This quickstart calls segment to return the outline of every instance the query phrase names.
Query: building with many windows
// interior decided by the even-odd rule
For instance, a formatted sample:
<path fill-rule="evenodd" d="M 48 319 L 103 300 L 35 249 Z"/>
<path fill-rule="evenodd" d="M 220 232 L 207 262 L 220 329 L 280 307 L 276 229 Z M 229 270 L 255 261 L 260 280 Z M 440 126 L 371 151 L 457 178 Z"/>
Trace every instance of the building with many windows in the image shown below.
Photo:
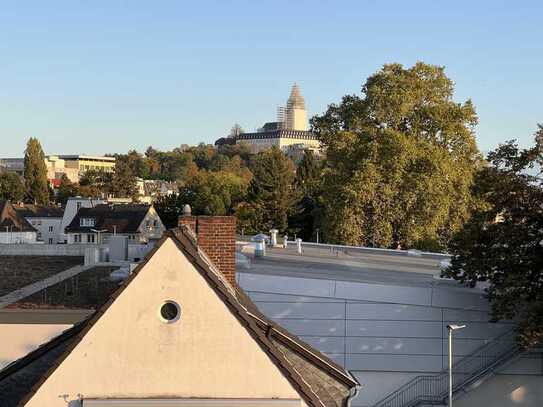
<path fill-rule="evenodd" d="M 113 172 L 115 165 L 115 157 L 101 156 L 79 155 L 60 155 L 59 158 L 64 159 L 66 168 L 74 168 L 78 170 L 81 174 L 89 170 L 102 170 L 108 172 Z"/>
<path fill-rule="evenodd" d="M 227 138 L 222 138 L 216 141 L 215 145 L 228 144 L 246 144 L 254 154 L 276 146 L 291 157 L 306 149 L 319 153 L 320 149 L 320 143 L 314 134 L 308 130 L 307 112 L 305 105 L 305 101 L 297 84 L 294 84 L 285 107 L 279 107 L 277 117 L 277 121 L 265 123 L 262 127 L 255 132 L 235 134 Z"/>

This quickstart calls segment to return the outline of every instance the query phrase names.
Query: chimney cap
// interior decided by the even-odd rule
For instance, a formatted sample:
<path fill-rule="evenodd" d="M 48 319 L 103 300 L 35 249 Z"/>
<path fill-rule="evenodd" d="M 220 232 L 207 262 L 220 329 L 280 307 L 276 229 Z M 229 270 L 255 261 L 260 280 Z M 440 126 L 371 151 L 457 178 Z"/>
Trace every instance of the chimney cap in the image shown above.
<path fill-rule="evenodd" d="M 189 204 L 185 204 L 183 208 L 183 215 L 188 216 L 192 215 L 191 214 L 191 206 Z"/>

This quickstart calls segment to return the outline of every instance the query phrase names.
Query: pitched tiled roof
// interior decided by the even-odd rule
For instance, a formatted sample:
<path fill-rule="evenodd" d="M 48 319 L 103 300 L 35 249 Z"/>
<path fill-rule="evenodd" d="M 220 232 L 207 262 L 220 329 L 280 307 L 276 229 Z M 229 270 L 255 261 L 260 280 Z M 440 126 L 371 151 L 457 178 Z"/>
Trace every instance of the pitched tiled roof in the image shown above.
<path fill-rule="evenodd" d="M 265 319 L 257 310 L 248 297 L 243 294 L 239 288 L 229 286 L 216 270 L 201 256 L 193 236 L 188 228 L 183 227 L 166 233 L 141 264 L 105 304 L 88 319 L 21 359 L 13 363 L 0 372 L 0 394 L 9 396 L 0 398 L 0 407 L 12 407 L 24 405 L 78 343 L 86 333 L 137 275 L 166 239 L 171 238 L 239 321 L 297 391 L 309 407 L 345 407 L 349 397 L 358 384 L 346 371 L 312 348 Z"/>
<path fill-rule="evenodd" d="M 13 206 L 16 212 L 22 216 L 26 218 L 34 218 L 32 217 L 41 218 L 63 218 L 64 211 L 61 207 L 48 205 L 43 205 L 25 204 L 23 205 L 15 205 Z"/>
<path fill-rule="evenodd" d="M 115 232 L 123 234 L 137 233 L 139 227 L 149 210 L 151 206 L 143 204 L 118 204 L 114 205 L 102 204 L 91 208 L 81 208 L 72 221 L 66 228 L 66 232 L 73 232 L 80 233 L 91 232 L 91 229 L 100 230 L 106 230 L 111 233 Z M 91 227 L 85 227 L 80 225 L 80 218 L 91 218 L 95 220 L 95 225 Z"/>
<path fill-rule="evenodd" d="M 0 201 L 0 232 L 6 232 L 6 228 L 13 232 L 36 232 L 36 229 L 22 216 L 16 212 L 13 206 L 7 201 Z"/>

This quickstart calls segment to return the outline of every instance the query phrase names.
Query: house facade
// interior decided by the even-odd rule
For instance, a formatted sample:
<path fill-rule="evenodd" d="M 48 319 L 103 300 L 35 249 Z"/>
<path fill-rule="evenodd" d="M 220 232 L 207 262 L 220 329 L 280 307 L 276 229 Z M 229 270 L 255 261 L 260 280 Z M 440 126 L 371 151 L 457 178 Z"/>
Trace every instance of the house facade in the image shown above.
<path fill-rule="evenodd" d="M 330 407 L 345 407 L 356 393 L 359 384 L 349 373 L 320 353 L 265 318 L 235 284 L 210 262 L 197 243 L 197 239 L 187 226 L 164 235 L 149 255 L 103 306 L 87 319 L 0 371 L 0 404 L 4 407 L 27 406 L 69 407 L 110 406 L 163 406 Z"/>
<path fill-rule="evenodd" d="M 111 235 L 126 236 L 129 243 L 146 243 L 160 238 L 165 230 L 165 227 L 153 206 L 145 204 L 102 204 L 89 208 L 81 208 L 77 213 L 65 230 L 68 244 L 83 244 L 106 243 Z"/>
<path fill-rule="evenodd" d="M 0 201 L 0 244 L 12 244 L 33 243 L 37 243 L 37 236 L 38 232 L 22 215 L 17 212 L 12 204 L 8 201 Z"/>
<path fill-rule="evenodd" d="M 30 204 L 19 204 L 14 206 L 14 208 L 19 215 L 23 217 L 36 229 L 37 233 L 36 238 L 38 242 L 42 242 L 46 244 L 54 244 L 61 243 L 61 227 L 64 211 L 61 207 L 55 206 L 38 205 Z"/>
<path fill-rule="evenodd" d="M 78 211 L 82 208 L 91 208 L 97 205 L 103 204 L 106 202 L 99 199 L 79 197 L 72 197 L 68 198 L 64 211 L 60 227 L 61 231 L 60 240 L 61 243 L 68 243 L 68 236 L 65 231 L 72 221 L 76 215 Z"/>

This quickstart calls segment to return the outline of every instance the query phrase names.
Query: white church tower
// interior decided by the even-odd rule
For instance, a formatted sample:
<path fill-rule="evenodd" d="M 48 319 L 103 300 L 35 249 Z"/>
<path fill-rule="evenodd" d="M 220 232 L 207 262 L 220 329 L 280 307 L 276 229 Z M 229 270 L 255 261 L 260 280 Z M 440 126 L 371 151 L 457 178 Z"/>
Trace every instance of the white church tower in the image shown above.
<path fill-rule="evenodd" d="M 287 101 L 286 110 L 286 130 L 292 130 L 307 131 L 308 128 L 307 123 L 307 113 L 305 107 L 305 100 L 301 94 L 299 86 L 295 83 L 294 83 L 289 97 Z"/>

